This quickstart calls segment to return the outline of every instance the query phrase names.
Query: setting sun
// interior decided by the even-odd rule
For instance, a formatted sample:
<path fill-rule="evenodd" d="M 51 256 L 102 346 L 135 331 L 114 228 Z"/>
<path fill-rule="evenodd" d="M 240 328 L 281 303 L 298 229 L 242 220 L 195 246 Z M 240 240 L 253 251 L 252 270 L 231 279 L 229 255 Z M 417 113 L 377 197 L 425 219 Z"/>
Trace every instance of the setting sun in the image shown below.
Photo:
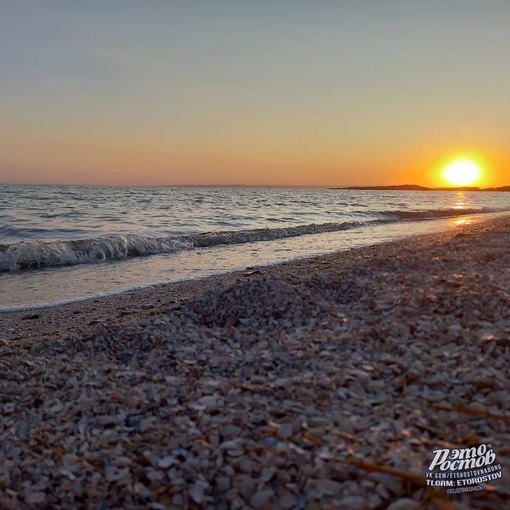
<path fill-rule="evenodd" d="M 471 159 L 460 159 L 451 163 L 444 169 L 442 174 L 444 179 L 453 185 L 461 186 L 475 184 L 481 177 L 482 171 L 479 165 Z"/>

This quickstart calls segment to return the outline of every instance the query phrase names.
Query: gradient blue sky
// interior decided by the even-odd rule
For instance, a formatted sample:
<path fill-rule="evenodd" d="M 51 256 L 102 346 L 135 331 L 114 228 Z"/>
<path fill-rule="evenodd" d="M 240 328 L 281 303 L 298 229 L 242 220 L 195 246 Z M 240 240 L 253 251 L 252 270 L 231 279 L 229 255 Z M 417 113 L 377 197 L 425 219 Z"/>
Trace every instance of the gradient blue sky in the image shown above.
<path fill-rule="evenodd" d="M 467 155 L 475 156 L 487 168 L 483 185 L 501 185 L 510 183 L 510 0 L 453 0 L 221 1 L 121 0 L 96 1 L 4 0 L 0 5 L 0 182 L 123 184 L 267 184 L 272 185 L 441 184 L 437 170 L 451 158 Z"/>

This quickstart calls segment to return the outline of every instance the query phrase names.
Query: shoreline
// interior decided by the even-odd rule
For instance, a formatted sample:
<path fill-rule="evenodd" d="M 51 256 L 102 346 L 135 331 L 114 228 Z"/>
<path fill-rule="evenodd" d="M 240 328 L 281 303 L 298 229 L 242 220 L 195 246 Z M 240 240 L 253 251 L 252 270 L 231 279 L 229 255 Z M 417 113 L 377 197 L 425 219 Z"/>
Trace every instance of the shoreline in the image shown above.
<path fill-rule="evenodd" d="M 507 481 L 510 474 L 510 395 L 507 390 L 510 377 L 510 222 L 508 218 L 287 264 L 121 295 L 112 299 L 54 309 L 48 333 L 35 339 L 37 319 L 8 318 L 25 334 L 17 340 L 0 340 L 0 507 L 13 510 L 41 508 L 210 509 L 294 509 L 337 508 L 375 510 L 392 507 L 414 510 L 507 508 L 510 501 Z M 434 450 L 490 448 L 490 459 L 479 465 L 491 468 L 490 482 L 480 491 L 479 471 L 473 470 L 454 487 L 477 488 L 473 493 L 447 494 L 428 473 Z"/>
<path fill-rule="evenodd" d="M 21 341 L 66 334 L 73 331 L 85 331 L 92 326 L 99 324 L 106 326 L 149 320 L 157 315 L 167 313 L 184 303 L 195 299 L 199 299 L 201 295 L 218 287 L 259 279 L 270 276 L 286 278 L 297 274 L 312 274 L 316 272 L 343 269 L 373 258 L 378 259 L 395 256 L 402 251 L 427 249 L 430 244 L 447 242 L 459 235 L 475 235 L 485 232 L 489 232 L 510 220 L 510 215 L 499 219 L 477 222 L 472 225 L 460 226 L 437 233 L 416 235 L 393 241 L 326 254 L 314 257 L 302 258 L 275 264 L 252 267 L 197 279 L 163 283 L 136 289 L 131 289 L 112 294 L 87 298 L 63 304 L 59 303 L 11 311 L 0 311 L 0 340 L 13 341 Z"/>
<path fill-rule="evenodd" d="M 430 191 L 434 192 L 436 191 L 459 192 L 506 192 L 510 191 L 510 185 L 495 187 L 484 188 L 469 186 L 438 187 L 429 187 L 412 184 L 410 185 L 363 186 L 339 187 L 334 187 L 329 189 L 340 190 L 369 191 Z"/>

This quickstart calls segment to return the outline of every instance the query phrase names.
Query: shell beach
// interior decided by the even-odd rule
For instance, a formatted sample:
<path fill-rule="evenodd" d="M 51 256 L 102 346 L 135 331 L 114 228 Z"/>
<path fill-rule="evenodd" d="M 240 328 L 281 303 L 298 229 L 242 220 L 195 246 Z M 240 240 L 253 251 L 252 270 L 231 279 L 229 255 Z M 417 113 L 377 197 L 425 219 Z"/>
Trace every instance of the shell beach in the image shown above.
<path fill-rule="evenodd" d="M 175 508 L 234 509 L 501 509 L 510 507 L 509 473 L 510 461 L 510 219 L 506 218 L 421 237 L 282 265 L 244 271 L 189 284 L 165 286 L 27 314 L 22 312 L 0 315 L 0 509 L 171 509 Z M 444 488 L 426 486 L 425 472 L 435 449 L 472 447 L 481 444 L 493 444 L 503 475 L 479 491 L 448 495 Z"/>

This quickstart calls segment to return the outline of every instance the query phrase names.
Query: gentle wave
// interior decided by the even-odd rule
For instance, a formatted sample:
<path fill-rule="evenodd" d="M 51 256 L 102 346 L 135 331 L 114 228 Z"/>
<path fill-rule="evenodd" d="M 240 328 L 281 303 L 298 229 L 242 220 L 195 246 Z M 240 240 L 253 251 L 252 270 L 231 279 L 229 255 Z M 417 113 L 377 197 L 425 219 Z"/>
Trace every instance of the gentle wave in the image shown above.
<path fill-rule="evenodd" d="M 497 211 L 489 209 L 444 209 L 446 210 L 410 211 L 386 211 L 372 214 L 372 219 L 334 223 L 313 224 L 282 228 L 264 228 L 233 231 L 226 231 L 177 235 L 165 237 L 151 237 L 133 234 L 127 235 L 109 235 L 96 238 L 79 240 L 37 241 L 27 241 L 9 245 L 0 245 L 0 272 L 14 272 L 22 270 L 97 263 L 160 254 L 168 254 L 191 249 L 256 242 L 269 241 L 312 234 L 333 233 L 373 225 L 403 221 L 417 221 Z"/>
<path fill-rule="evenodd" d="M 169 254 L 184 250 L 274 240 L 305 235 L 340 231 L 355 228 L 368 223 L 380 223 L 385 220 L 377 220 L 370 222 L 354 222 L 332 223 L 271 229 L 267 228 L 236 231 L 215 232 L 155 238 L 138 235 L 115 235 L 83 240 L 63 240 L 47 242 L 39 241 L 29 241 L 7 246 L 0 245 L 0 271 L 5 272 L 80 264 L 97 263 L 112 260 L 121 260 L 134 257 L 161 254 Z"/>
<path fill-rule="evenodd" d="M 399 210 L 391 211 L 382 211 L 378 213 L 386 217 L 393 218 L 400 220 L 412 220 L 416 221 L 423 220 L 445 218 L 466 215 L 487 213 L 502 212 L 505 210 L 501 209 L 490 208 L 474 209 L 448 208 L 450 209 L 442 209 L 413 211 Z"/>

